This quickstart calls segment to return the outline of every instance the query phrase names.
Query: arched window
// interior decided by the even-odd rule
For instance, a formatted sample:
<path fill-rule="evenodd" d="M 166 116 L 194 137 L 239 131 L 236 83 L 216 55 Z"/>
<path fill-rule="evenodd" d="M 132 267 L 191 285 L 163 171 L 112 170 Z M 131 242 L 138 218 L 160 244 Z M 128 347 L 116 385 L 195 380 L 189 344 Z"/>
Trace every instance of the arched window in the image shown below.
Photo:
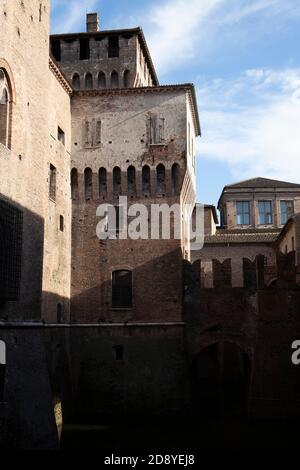
<path fill-rule="evenodd" d="M 124 86 L 125 88 L 129 88 L 130 86 L 130 72 L 129 70 L 125 70 L 124 75 Z"/>
<path fill-rule="evenodd" d="M 72 81 L 73 89 L 76 90 L 80 90 L 81 87 L 80 78 L 79 74 L 75 73 L 73 76 Z"/>
<path fill-rule="evenodd" d="M 78 193 L 78 173 L 76 168 L 73 168 L 71 171 L 71 196 L 73 200 L 79 199 L 78 198 L 79 194 Z"/>
<path fill-rule="evenodd" d="M 0 402 L 4 402 L 4 391 L 5 381 L 6 363 L 6 345 L 4 341 L 0 340 Z"/>
<path fill-rule="evenodd" d="M 85 199 L 88 200 L 92 199 L 92 172 L 91 168 L 86 168 L 84 172 L 84 179 L 85 195 Z"/>
<path fill-rule="evenodd" d="M 120 195 L 121 191 L 121 170 L 119 167 L 115 167 L 113 170 L 113 189 L 114 195 Z"/>
<path fill-rule="evenodd" d="M 180 167 L 176 162 L 172 167 L 172 194 L 175 195 L 179 195 L 180 191 Z"/>
<path fill-rule="evenodd" d="M 148 165 L 144 165 L 142 171 L 142 190 L 145 196 L 146 195 L 150 195 L 150 190 L 151 186 L 150 179 L 150 168 Z"/>
<path fill-rule="evenodd" d="M 85 89 L 88 90 L 92 90 L 93 88 L 93 79 L 92 74 L 88 72 L 85 77 Z"/>
<path fill-rule="evenodd" d="M 119 86 L 119 77 L 117 72 L 115 71 L 114 70 L 111 74 L 111 88 L 118 88 Z"/>
<path fill-rule="evenodd" d="M 112 272 L 112 308 L 132 308 L 132 272 L 127 270 L 120 270 Z"/>
<path fill-rule="evenodd" d="M 98 77 L 98 88 L 101 89 L 106 89 L 106 77 L 104 72 L 99 72 Z"/>
<path fill-rule="evenodd" d="M 160 164 L 157 167 L 157 194 L 160 195 L 165 195 L 166 190 L 165 175 L 165 169 L 164 165 Z"/>
<path fill-rule="evenodd" d="M 11 101 L 9 90 L 10 90 L 6 75 L 3 69 L 0 69 L 0 143 L 9 148 L 10 128 L 10 99 Z"/>
<path fill-rule="evenodd" d="M 127 178 L 128 194 L 133 196 L 134 195 L 136 194 L 136 172 L 134 166 L 129 166 L 127 172 Z"/>
<path fill-rule="evenodd" d="M 102 168 L 99 169 L 99 176 L 98 174 L 99 180 L 99 196 L 103 196 L 102 197 L 106 196 L 107 192 L 107 173 L 106 169 L 102 167 Z"/>

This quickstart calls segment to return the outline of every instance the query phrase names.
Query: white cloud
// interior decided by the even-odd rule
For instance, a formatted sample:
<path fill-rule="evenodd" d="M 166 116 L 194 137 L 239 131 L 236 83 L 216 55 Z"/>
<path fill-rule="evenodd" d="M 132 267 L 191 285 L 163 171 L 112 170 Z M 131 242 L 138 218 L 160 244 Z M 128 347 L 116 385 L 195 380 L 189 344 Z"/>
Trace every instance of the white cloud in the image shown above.
<path fill-rule="evenodd" d="M 202 123 L 203 137 L 198 144 L 199 158 L 206 158 L 223 161 L 228 164 L 234 178 L 238 180 L 256 176 L 262 176 L 300 182 L 300 69 L 289 69 L 280 71 L 266 70 L 253 70 L 247 71 L 234 80 L 219 80 L 204 84 L 198 91 L 199 106 Z"/>
<path fill-rule="evenodd" d="M 206 30 L 208 25 L 208 19 L 217 6 L 221 4 L 224 0 L 190 0 L 188 3 L 184 0 L 171 0 L 154 7 L 145 18 L 145 26 L 148 33 L 147 36 L 150 46 L 152 54 L 160 72 L 164 72 L 177 67 L 183 62 L 195 55 L 195 46 L 199 39 L 199 36 L 203 36 L 204 23 L 206 22 Z"/>
<path fill-rule="evenodd" d="M 143 12 L 143 16 L 135 18 L 137 22 L 142 24 L 146 32 L 152 55 L 159 72 L 163 75 L 195 59 L 199 65 L 210 57 L 215 48 L 239 48 L 243 42 L 247 43 L 258 41 L 261 36 L 268 33 L 272 34 L 277 28 L 281 29 L 286 24 L 286 20 L 294 20 L 300 15 L 300 2 L 295 5 L 295 0 L 233 0 L 229 2 L 224 0 L 191 0 L 187 2 L 183 0 L 167 0 L 149 9 L 148 13 Z M 255 21 L 244 21 L 255 14 Z"/>
<path fill-rule="evenodd" d="M 67 2 L 59 0 L 52 0 L 52 9 L 53 17 L 55 18 L 51 29 L 53 34 L 58 33 L 62 33 L 75 32 L 78 30 L 79 26 L 85 18 L 86 13 L 92 11 L 99 4 L 99 0 L 68 0 Z"/>

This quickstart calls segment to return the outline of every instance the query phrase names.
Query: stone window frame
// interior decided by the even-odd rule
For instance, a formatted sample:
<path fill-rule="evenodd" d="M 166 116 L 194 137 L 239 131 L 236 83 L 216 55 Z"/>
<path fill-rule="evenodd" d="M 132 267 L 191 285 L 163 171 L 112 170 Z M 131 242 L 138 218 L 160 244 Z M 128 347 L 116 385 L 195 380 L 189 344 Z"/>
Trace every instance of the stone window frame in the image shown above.
<path fill-rule="evenodd" d="M 16 92 L 15 83 L 13 78 L 13 74 L 10 66 L 8 62 L 4 59 L 0 59 L 0 67 L 4 72 L 8 88 L 8 103 L 9 107 L 8 116 L 8 129 L 7 144 L 6 146 L 10 151 L 12 147 L 12 130 L 14 110 L 14 106 L 16 103 Z"/>
<path fill-rule="evenodd" d="M 251 200 L 247 199 L 240 199 L 242 200 L 237 200 L 235 201 L 236 215 L 236 225 L 240 227 L 242 226 L 246 226 L 247 227 L 251 225 Z M 241 214 L 238 211 L 238 204 L 245 204 L 247 203 L 249 211 L 248 212 L 248 213 L 243 210 Z M 247 215 L 249 216 L 249 222 L 247 223 L 244 222 L 244 216 Z M 242 217 L 242 223 L 239 223 L 238 218 L 240 214 Z"/>
<path fill-rule="evenodd" d="M 280 209 L 280 225 L 284 226 L 287 222 L 295 213 L 295 208 L 294 199 L 292 198 L 283 198 L 285 199 L 280 199 L 279 203 Z M 288 211 L 286 209 L 285 215 L 286 213 L 286 218 L 284 222 L 283 221 L 283 216 L 284 214 L 282 210 L 282 204 L 284 203 L 291 203 L 292 207 L 292 211 L 291 211 L 290 215 L 288 215 Z M 287 209 L 287 205 L 286 208 Z"/>

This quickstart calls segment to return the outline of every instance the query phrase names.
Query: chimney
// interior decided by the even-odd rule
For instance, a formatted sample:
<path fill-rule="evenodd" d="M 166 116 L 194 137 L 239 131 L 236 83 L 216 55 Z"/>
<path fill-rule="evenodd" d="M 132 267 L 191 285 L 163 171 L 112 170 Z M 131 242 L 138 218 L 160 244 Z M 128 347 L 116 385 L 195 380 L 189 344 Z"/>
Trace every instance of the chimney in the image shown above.
<path fill-rule="evenodd" d="M 88 14 L 87 15 L 87 32 L 98 32 L 99 30 L 99 18 L 98 13 L 90 13 Z"/>

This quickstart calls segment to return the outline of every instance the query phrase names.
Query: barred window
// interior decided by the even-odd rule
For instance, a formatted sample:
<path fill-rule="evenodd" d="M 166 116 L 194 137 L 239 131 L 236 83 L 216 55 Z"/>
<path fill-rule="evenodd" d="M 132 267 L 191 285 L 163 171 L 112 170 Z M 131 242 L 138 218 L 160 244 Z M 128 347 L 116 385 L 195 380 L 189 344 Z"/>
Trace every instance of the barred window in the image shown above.
<path fill-rule="evenodd" d="M 22 249 L 23 215 L 22 211 L 0 198 L 0 301 L 15 301 L 19 299 L 20 291 L 21 269 Z"/>

